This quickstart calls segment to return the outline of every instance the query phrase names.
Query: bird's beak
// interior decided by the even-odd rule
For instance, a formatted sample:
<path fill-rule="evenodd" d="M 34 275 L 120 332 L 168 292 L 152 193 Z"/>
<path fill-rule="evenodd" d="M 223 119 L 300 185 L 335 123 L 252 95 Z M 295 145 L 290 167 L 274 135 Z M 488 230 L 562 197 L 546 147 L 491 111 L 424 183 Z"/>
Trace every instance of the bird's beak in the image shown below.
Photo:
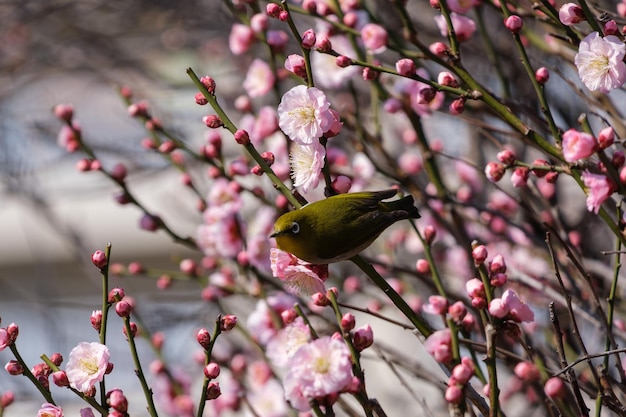
<path fill-rule="evenodd" d="M 282 232 L 278 231 L 273 232 L 270 236 L 269 234 L 269 238 L 274 238 L 282 234 Z"/>

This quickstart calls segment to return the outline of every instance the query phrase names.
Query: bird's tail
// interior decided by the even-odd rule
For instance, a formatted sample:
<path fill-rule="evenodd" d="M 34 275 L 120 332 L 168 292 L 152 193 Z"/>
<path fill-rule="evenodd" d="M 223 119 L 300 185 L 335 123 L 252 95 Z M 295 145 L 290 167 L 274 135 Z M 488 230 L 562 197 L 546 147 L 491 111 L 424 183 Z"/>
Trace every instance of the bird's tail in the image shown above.
<path fill-rule="evenodd" d="M 412 195 L 408 195 L 400 199 L 393 201 L 381 203 L 385 208 L 386 211 L 393 212 L 405 212 L 403 213 L 397 213 L 402 214 L 401 218 L 412 219 L 417 219 L 421 217 L 417 208 L 414 204 L 414 199 Z"/>

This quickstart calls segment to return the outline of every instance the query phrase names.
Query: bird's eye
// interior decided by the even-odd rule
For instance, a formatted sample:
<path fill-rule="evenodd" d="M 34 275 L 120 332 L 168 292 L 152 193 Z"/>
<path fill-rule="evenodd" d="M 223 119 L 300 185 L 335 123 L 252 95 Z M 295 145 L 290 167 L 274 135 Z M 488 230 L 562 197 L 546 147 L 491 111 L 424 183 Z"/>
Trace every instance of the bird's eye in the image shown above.
<path fill-rule="evenodd" d="M 298 222 L 293 222 L 290 229 L 291 233 L 296 234 L 298 234 L 300 231 L 300 226 Z"/>

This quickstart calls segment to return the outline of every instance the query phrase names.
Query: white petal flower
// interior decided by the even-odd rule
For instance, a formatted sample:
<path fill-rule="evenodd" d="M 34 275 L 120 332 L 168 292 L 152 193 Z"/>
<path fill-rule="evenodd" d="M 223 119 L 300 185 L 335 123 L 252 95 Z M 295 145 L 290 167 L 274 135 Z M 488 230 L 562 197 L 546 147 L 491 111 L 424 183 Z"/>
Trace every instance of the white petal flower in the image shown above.
<path fill-rule="evenodd" d="M 575 57 L 574 61 L 582 81 L 589 90 L 607 93 L 611 90 L 621 87 L 626 80 L 626 65 L 623 61 L 626 51 L 626 45 L 617 37 L 612 35 L 603 37 L 597 32 L 593 32 L 585 37 L 581 42 L 579 46 L 579 51 Z"/>

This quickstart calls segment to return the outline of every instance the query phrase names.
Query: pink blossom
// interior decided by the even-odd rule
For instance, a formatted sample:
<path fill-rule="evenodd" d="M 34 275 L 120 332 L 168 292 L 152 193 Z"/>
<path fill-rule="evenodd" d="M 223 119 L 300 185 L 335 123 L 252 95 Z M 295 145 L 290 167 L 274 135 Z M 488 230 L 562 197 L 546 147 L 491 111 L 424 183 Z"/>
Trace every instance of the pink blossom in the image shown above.
<path fill-rule="evenodd" d="M 489 305 L 489 313 L 495 317 L 508 319 L 519 323 L 522 322 L 532 322 L 534 319 L 534 314 L 527 304 L 520 300 L 515 292 L 511 290 L 506 290 L 503 294 L 501 298 L 494 298 Z"/>
<path fill-rule="evenodd" d="M 37 414 L 37 417 L 64 417 L 64 414 L 62 408 L 50 403 L 46 403 L 42 405 Z"/>
<path fill-rule="evenodd" d="M 591 173 L 587 170 L 585 170 L 582 175 L 582 179 L 584 184 L 587 189 L 587 196 L 586 203 L 588 211 L 598 214 L 599 211 L 602 205 L 610 196 L 615 190 L 615 185 L 609 178 L 604 175 Z"/>
<path fill-rule="evenodd" d="M 326 293 L 324 282 L 328 276 L 328 272 L 327 265 L 314 265 L 304 262 L 293 255 L 275 248 L 270 251 L 271 269 L 274 276 L 284 282 L 285 288 L 288 292 L 298 295 L 311 295 L 319 292 Z"/>
<path fill-rule="evenodd" d="M 286 92 L 283 96 L 278 107 L 279 126 L 290 139 L 298 143 L 305 145 L 309 145 L 316 139 L 320 138 L 329 127 L 333 117 L 329 114 L 330 103 L 325 94 L 320 90 L 314 87 L 308 88 L 303 85 L 299 85 Z"/>
<path fill-rule="evenodd" d="M 463 14 L 470 10 L 475 5 L 479 4 L 479 0 L 448 0 L 447 5 L 451 11 L 459 14 Z"/>
<path fill-rule="evenodd" d="M 350 351 L 343 340 L 325 336 L 317 339 L 299 348 L 292 358 L 291 366 L 284 380 L 287 400 L 294 405 L 294 400 L 298 400 L 297 390 L 289 389 L 289 385 L 298 386 L 302 397 L 307 398 L 320 397 L 341 392 L 353 379 Z M 296 394 L 296 398 L 291 397 L 291 395 Z"/>
<path fill-rule="evenodd" d="M 429 336 L 424 343 L 425 349 L 434 357 L 437 362 L 446 363 L 452 359 L 451 342 L 452 342 L 450 329 L 446 328 L 446 329 L 436 331 Z"/>
<path fill-rule="evenodd" d="M 338 67 L 334 56 L 328 54 L 318 53 L 311 54 L 311 64 L 313 68 L 313 72 L 316 85 L 322 88 L 327 89 L 337 88 L 343 85 L 355 75 L 359 71 L 359 67 L 355 66 Z M 328 39 L 330 44 L 332 41 L 332 49 L 341 55 L 348 57 L 356 57 L 356 53 L 349 41 L 345 36 L 335 36 L 323 39 Z"/>
<path fill-rule="evenodd" d="M 280 417 L 289 415 L 289 411 L 288 406 L 285 400 L 285 396 L 282 385 L 275 379 L 270 379 L 263 385 L 255 387 L 250 391 L 247 392 L 246 398 L 251 407 L 254 411 L 256 415 L 266 417 Z"/>
<path fill-rule="evenodd" d="M 387 47 L 388 38 L 388 34 L 386 30 L 382 26 L 372 23 L 367 23 L 360 31 L 363 42 L 366 48 L 372 53 L 377 54 L 385 51 Z"/>
<path fill-rule="evenodd" d="M 450 16 L 455 33 L 458 41 L 462 42 L 470 39 L 476 29 L 475 22 L 471 19 L 453 12 Z M 449 34 L 447 23 L 445 19 L 442 15 L 435 16 L 435 20 L 442 36 L 447 37 Z"/>
<path fill-rule="evenodd" d="M 248 317 L 246 325 L 250 329 L 251 335 L 260 345 L 266 346 L 269 341 L 277 332 L 273 319 L 273 313 L 279 315 L 284 311 L 292 309 L 297 300 L 295 297 L 284 292 L 281 292 L 274 295 L 271 295 L 264 300 L 258 302 L 255 309 Z"/>
<path fill-rule="evenodd" d="M 273 88 L 275 81 L 275 77 L 269 65 L 263 60 L 256 58 L 249 66 L 243 86 L 249 96 L 253 98 L 257 97 L 261 97 L 268 93 Z"/>
<path fill-rule="evenodd" d="M 96 382 L 100 382 L 103 378 L 109 363 L 110 354 L 108 348 L 104 345 L 94 342 L 91 343 L 83 342 L 72 349 L 69 355 L 69 359 L 66 368 L 66 373 L 71 387 L 76 389 L 84 393 L 91 391 Z"/>
<path fill-rule="evenodd" d="M 505 19 L 504 23 L 506 28 L 510 31 L 515 34 L 519 33 L 523 27 L 523 20 L 520 16 L 516 15 L 510 15 Z"/>
<path fill-rule="evenodd" d="M 585 20 L 585 16 L 581 7 L 574 3 L 566 3 L 561 6 L 559 10 L 559 19 L 564 25 L 569 26 L 580 22 Z"/>
<path fill-rule="evenodd" d="M 80 417 L 95 417 L 95 416 L 92 409 L 90 408 L 82 408 L 84 409 L 80 409 L 79 414 L 80 412 Z"/>
<path fill-rule="evenodd" d="M 292 145 L 290 159 L 290 163 L 292 170 L 293 186 L 300 189 L 305 193 L 310 189 L 318 187 L 321 172 L 324 162 L 324 148 L 319 142 L 315 142 L 308 145 L 304 145 L 296 144 Z"/>
<path fill-rule="evenodd" d="M 246 52 L 250 47 L 255 40 L 255 36 L 253 30 L 249 27 L 243 24 L 235 23 L 232 27 L 229 36 L 229 47 L 231 51 L 234 55 L 240 55 Z"/>
<path fill-rule="evenodd" d="M 410 175 L 413 175 L 418 173 L 422 170 L 423 166 L 422 160 L 420 156 L 414 153 L 404 152 L 398 159 L 398 165 L 401 169 L 403 171 Z"/>
<path fill-rule="evenodd" d="M 300 347 L 308 343 L 311 339 L 310 330 L 301 317 L 298 317 L 291 323 L 279 331 L 274 336 L 270 338 L 267 344 L 266 351 L 267 356 L 275 366 L 283 368 L 289 365 L 292 357 Z"/>
<path fill-rule="evenodd" d="M 597 150 L 597 143 L 594 137 L 587 133 L 578 131 L 574 129 L 570 129 L 563 133 L 562 147 L 564 159 L 569 162 L 573 162 L 590 156 Z"/>
<path fill-rule="evenodd" d="M 422 310 L 426 313 L 436 315 L 441 315 L 446 313 L 448 309 L 448 302 L 446 298 L 441 296 L 433 295 L 434 296 L 429 296 L 427 304 L 423 305 Z"/>
<path fill-rule="evenodd" d="M 583 39 L 579 45 L 579 50 L 574 59 L 581 80 L 589 90 L 607 93 L 614 89 L 621 87 L 626 80 L 626 65 L 623 61 L 626 51 L 626 46 L 618 37 L 611 35 L 603 37 L 597 32 L 592 32 Z"/>
<path fill-rule="evenodd" d="M 511 176 L 511 182 L 513 186 L 517 188 L 521 188 L 526 187 L 528 178 L 531 170 L 527 167 L 517 167 L 513 172 Z"/>

